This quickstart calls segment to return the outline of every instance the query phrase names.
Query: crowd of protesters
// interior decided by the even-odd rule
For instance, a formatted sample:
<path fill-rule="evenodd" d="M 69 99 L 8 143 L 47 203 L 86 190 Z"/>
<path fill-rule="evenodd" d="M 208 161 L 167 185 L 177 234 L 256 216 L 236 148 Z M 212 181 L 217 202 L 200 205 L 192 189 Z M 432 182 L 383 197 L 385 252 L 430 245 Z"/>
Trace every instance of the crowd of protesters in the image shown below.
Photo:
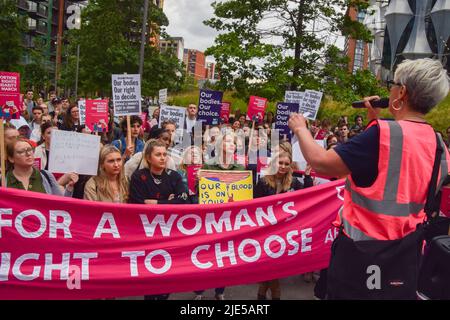
<path fill-rule="evenodd" d="M 252 128 L 252 121 L 247 121 L 246 115 L 237 110 L 228 122 L 215 126 L 201 126 L 201 144 L 194 143 L 198 109 L 194 103 L 187 106 L 184 130 L 192 140 L 190 146 L 181 149 L 176 146 L 176 123 L 171 121 L 159 122 L 159 107 L 155 110 L 145 124 L 140 116 L 131 116 L 129 128 L 125 118 L 114 117 L 111 108 L 107 132 L 100 133 L 102 146 L 100 153 L 97 176 L 82 176 L 75 173 L 56 175 L 48 171 L 52 130 L 61 130 L 92 134 L 84 125 L 80 125 L 80 118 L 77 101 L 71 101 L 67 98 L 58 98 L 54 92 L 50 93 L 48 103 L 41 98 L 34 100 L 33 90 L 26 90 L 23 111 L 20 118 L 7 121 L 5 127 L 5 136 L 7 160 L 6 187 L 103 202 L 146 204 L 198 204 L 198 194 L 189 193 L 187 179 L 187 165 L 194 164 L 208 170 L 252 170 L 254 180 L 254 199 L 310 187 L 316 184 L 309 165 L 302 173 L 293 158 L 292 145 L 285 139 L 281 139 L 278 146 L 273 145 L 274 113 L 268 111 L 263 121 Z M 328 119 L 316 120 L 309 123 L 309 129 L 314 139 L 325 141 L 324 147 L 328 150 L 345 143 L 365 130 L 363 116 L 357 115 L 351 122 L 343 115 L 335 125 Z M 268 299 L 267 292 L 271 291 L 271 299 L 281 299 L 280 281 L 275 279 L 260 284 L 256 297 L 261 300 Z M 271 158 L 269 174 L 262 176 L 258 171 L 257 160 L 262 157 Z M 225 288 L 215 288 L 216 300 L 224 300 Z M 317 273 L 303 275 L 306 282 L 317 280 Z M 170 294 L 144 297 L 147 299 L 166 300 Z M 195 291 L 195 300 L 204 299 L 204 291 Z M 40 159 L 41 170 L 35 168 L 35 157 Z M 450 126 L 444 137 L 448 145 L 450 139 Z M 131 143 L 127 137 L 130 129 Z M 238 161 L 240 155 L 244 155 L 242 161 Z"/>

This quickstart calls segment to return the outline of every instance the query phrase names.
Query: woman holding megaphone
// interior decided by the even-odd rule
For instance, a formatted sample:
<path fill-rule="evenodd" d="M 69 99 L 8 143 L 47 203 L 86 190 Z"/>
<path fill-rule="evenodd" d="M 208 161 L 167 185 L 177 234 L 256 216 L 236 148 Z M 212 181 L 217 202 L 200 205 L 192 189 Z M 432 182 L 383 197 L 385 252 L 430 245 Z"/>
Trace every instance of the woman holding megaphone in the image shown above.
<path fill-rule="evenodd" d="M 303 115 L 293 114 L 289 121 L 289 126 L 296 135 L 305 158 L 315 171 L 330 176 L 347 176 L 343 207 L 336 222 L 340 229 L 339 236 L 334 240 L 328 274 L 327 299 L 416 299 L 416 280 L 423 236 L 421 225 L 428 218 L 425 209 L 429 188 L 439 189 L 449 173 L 450 157 L 442 139 L 436 135 L 431 125 L 426 122 L 425 116 L 449 94 L 449 80 L 447 72 L 439 61 L 428 59 L 406 60 L 398 66 L 393 81 L 389 81 L 390 96 L 388 107 L 395 120 L 382 120 L 378 118 L 380 109 L 373 106 L 380 97 L 369 97 L 363 100 L 368 112 L 369 124 L 364 132 L 345 143 L 327 151 L 317 145 L 308 130 Z M 435 186 L 431 182 L 434 167 L 439 168 Z"/>

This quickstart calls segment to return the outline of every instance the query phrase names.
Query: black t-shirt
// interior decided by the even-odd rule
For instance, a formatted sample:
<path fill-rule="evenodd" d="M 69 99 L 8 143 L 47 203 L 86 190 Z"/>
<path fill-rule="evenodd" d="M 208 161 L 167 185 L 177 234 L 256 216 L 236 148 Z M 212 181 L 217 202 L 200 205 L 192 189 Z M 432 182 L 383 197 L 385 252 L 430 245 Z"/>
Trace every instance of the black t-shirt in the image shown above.
<path fill-rule="evenodd" d="M 181 177 L 177 172 L 167 169 L 160 175 L 151 174 L 149 169 L 145 168 L 137 171 L 133 174 L 131 178 L 129 199 L 129 203 L 144 204 L 146 200 L 158 200 L 158 204 L 188 204 L 188 198 L 187 191 Z M 171 200 L 167 200 L 172 193 L 175 197 Z"/>
<path fill-rule="evenodd" d="M 341 158 L 351 172 L 352 179 L 358 187 L 370 187 L 375 181 L 378 175 L 379 143 L 379 126 L 373 126 L 362 133 L 354 137 L 345 143 L 338 145 L 334 150 Z"/>

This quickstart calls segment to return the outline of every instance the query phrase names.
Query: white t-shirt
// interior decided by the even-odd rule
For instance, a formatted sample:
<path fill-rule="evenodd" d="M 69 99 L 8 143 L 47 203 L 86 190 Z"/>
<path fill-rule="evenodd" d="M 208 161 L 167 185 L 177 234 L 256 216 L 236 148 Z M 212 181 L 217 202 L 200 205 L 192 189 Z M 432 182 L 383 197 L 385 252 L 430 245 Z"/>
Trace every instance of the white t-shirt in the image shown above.
<path fill-rule="evenodd" d="M 196 122 L 197 122 L 197 119 L 192 120 L 187 117 L 186 118 L 186 129 L 188 133 L 191 133 L 193 128 L 194 127 Z"/>

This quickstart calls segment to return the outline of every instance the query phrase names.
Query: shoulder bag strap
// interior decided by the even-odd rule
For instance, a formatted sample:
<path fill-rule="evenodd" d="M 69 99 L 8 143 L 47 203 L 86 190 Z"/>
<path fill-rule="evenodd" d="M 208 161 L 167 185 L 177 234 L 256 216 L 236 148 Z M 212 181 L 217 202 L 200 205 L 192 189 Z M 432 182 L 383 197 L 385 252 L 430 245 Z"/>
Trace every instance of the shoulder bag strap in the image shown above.
<path fill-rule="evenodd" d="M 436 193 L 437 183 L 441 158 L 443 151 L 443 149 L 440 143 L 440 139 L 436 133 L 436 139 L 437 145 L 435 159 L 433 167 L 433 171 L 432 176 L 428 190 L 427 200 L 425 206 L 424 210 L 427 215 L 428 219 L 429 220 L 433 219 L 433 213 L 436 212 L 436 198 Z"/>

